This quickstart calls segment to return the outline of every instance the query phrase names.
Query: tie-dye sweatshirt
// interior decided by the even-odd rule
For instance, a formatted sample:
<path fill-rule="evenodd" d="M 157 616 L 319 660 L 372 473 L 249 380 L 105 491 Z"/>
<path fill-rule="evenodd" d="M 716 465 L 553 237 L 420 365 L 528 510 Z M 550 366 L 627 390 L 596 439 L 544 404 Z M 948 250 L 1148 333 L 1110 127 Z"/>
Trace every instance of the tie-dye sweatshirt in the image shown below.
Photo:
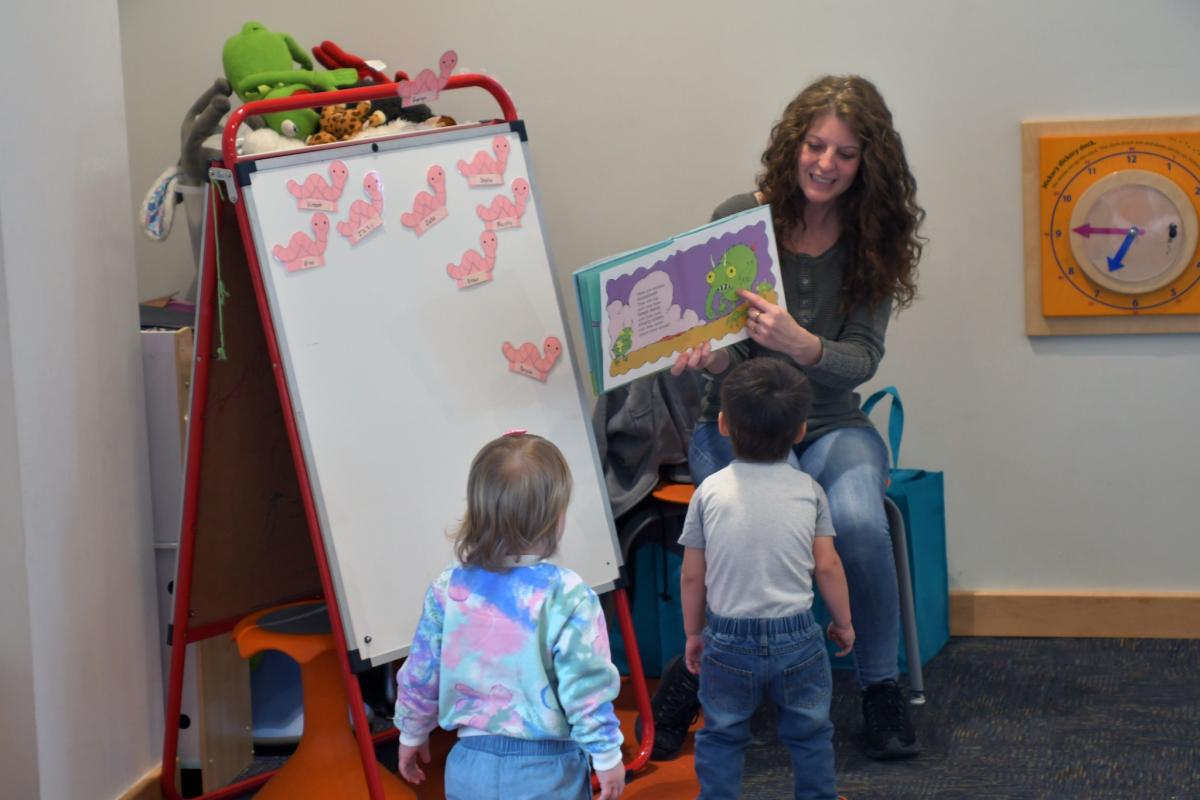
<path fill-rule="evenodd" d="M 624 741 L 612 706 L 619 690 L 619 674 L 611 662 L 604 616 L 597 595 L 575 572 L 553 564 L 541 561 L 517 565 L 503 573 L 456 565 L 445 570 L 430 586 L 408 658 L 399 673 L 394 722 L 405 745 L 420 745 L 436 725 L 463 735 L 496 734 L 525 739 L 573 739 L 591 756 L 595 770 L 609 769 L 621 761 L 620 745 Z"/>

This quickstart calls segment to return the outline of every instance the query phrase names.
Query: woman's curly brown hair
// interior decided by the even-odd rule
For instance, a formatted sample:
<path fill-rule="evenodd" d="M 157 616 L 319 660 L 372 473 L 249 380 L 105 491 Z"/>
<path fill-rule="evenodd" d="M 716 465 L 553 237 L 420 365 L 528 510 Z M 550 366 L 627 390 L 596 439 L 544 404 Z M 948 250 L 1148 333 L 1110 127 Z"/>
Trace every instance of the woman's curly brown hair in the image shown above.
<path fill-rule="evenodd" d="M 915 201 L 916 183 L 908 165 L 901 139 L 894 127 L 890 111 L 875 86 L 861 76 L 823 76 L 805 89 L 787 106 L 780 121 L 774 127 L 761 160 L 764 168 L 756 183 L 766 202 L 772 205 L 777 242 L 785 242 L 795 227 L 802 226 L 806 198 L 798 183 L 798 150 L 815 118 L 831 112 L 846 123 L 862 142 L 861 161 L 854 182 L 838 200 L 843 236 L 850 253 L 841 294 L 847 310 L 864 305 L 871 309 L 890 296 L 897 310 L 910 306 L 916 294 L 916 268 L 926 239 L 917 233 L 926 213 Z"/>

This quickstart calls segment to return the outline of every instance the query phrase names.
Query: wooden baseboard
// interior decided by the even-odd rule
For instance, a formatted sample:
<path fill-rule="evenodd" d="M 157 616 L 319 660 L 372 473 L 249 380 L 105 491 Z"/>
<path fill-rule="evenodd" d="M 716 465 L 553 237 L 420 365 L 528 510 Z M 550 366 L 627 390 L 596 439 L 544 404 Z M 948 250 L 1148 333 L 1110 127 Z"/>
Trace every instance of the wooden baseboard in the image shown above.
<path fill-rule="evenodd" d="M 156 766 L 147 773 L 125 792 L 118 796 L 117 800 L 163 800 L 160 782 L 161 766 Z"/>
<path fill-rule="evenodd" d="M 969 636 L 1139 638 L 1200 638 L 1200 593 L 1105 593 L 987 592 L 955 591 L 950 596 L 950 626 L 952 635 Z"/>

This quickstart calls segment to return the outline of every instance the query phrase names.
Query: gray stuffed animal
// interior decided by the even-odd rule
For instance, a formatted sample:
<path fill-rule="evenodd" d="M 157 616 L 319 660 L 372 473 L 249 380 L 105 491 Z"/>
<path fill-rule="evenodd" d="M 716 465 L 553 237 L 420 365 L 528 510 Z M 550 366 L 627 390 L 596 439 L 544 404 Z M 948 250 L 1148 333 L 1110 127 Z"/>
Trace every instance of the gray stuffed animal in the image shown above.
<path fill-rule="evenodd" d="M 203 218 L 203 187 L 208 181 L 208 162 L 222 158 L 219 145 L 205 147 L 205 141 L 222 130 L 222 120 L 230 108 L 231 85 L 224 77 L 217 79 L 198 97 L 185 114 L 180 128 L 180 157 L 176 164 L 164 170 L 146 194 L 141 211 L 142 228 L 149 238 L 160 241 L 168 237 L 173 225 L 175 208 L 180 201 L 185 203 L 194 260 L 198 268 L 200 253 L 200 230 Z M 249 127 L 262 127 L 262 118 L 255 117 L 244 120 Z M 185 294 L 185 300 L 194 298 L 195 280 Z"/>
<path fill-rule="evenodd" d="M 181 125 L 180 142 L 180 158 L 176 164 L 164 170 L 148 191 L 143 202 L 141 216 L 143 229 L 150 238 L 161 241 L 169 235 L 173 224 L 175 208 L 180 199 L 179 194 L 183 187 L 198 188 L 207 182 L 208 161 L 221 156 L 218 150 L 204 147 L 204 141 L 221 130 L 221 120 L 229 110 L 231 89 L 229 82 L 223 78 L 219 78 L 197 98 L 185 114 Z"/>
<path fill-rule="evenodd" d="M 202 147 L 207 138 L 221 130 L 220 121 L 230 109 L 231 86 L 225 78 L 218 78 L 193 104 L 184 117 L 181 127 L 181 155 L 178 164 L 178 180 L 182 185 L 198 186 L 207 182 L 208 161 L 219 157 L 219 153 Z"/>

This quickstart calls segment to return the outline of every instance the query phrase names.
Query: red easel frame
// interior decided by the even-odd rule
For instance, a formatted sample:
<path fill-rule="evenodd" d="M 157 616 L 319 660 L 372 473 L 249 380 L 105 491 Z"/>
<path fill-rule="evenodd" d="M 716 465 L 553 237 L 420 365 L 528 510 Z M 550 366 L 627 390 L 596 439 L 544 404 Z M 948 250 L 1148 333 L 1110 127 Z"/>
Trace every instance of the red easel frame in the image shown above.
<path fill-rule="evenodd" d="M 189 627 L 189 610 L 193 579 L 202 456 L 217 298 L 217 217 L 214 199 L 206 208 L 203 275 L 198 312 L 180 539 L 175 585 L 170 665 L 160 785 L 166 800 L 181 800 L 175 778 L 186 645 L 231 632 L 240 617 Z M 295 420 L 294 412 L 257 258 L 245 203 L 238 196 L 232 198 L 240 232 L 298 483 L 310 541 L 317 566 L 323 598 L 326 603 L 370 798 L 380 800 L 384 797 L 374 750 L 375 744 L 399 736 L 393 729 L 371 737 L 357 680 L 350 664 L 346 639 Z M 223 133 L 223 168 L 233 173 L 238 163 L 253 159 L 236 155 L 237 130 L 246 116 L 397 96 L 395 82 L 333 92 L 297 94 L 291 97 L 251 102 L 232 111 Z M 654 739 L 653 716 L 626 592 L 621 587 L 613 591 L 621 634 L 626 645 L 637 706 L 643 722 L 643 738 L 637 755 L 626 765 L 629 772 L 636 772 L 648 762 Z M 444 90 L 473 87 L 487 90 L 497 102 L 506 122 L 515 122 L 518 118 L 510 96 L 496 81 L 482 74 L 452 75 Z M 253 791 L 272 777 L 274 770 L 201 795 L 202 800 L 220 800 Z"/>

